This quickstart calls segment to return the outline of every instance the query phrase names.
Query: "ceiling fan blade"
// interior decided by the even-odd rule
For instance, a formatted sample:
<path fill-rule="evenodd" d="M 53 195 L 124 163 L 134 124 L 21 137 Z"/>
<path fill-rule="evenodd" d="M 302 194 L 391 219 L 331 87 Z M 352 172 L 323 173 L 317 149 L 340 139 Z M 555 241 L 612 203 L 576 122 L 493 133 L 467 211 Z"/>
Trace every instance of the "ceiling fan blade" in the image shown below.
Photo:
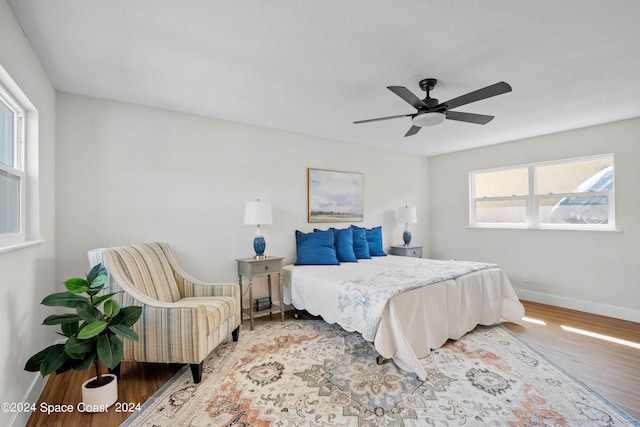
<path fill-rule="evenodd" d="M 509 92 L 512 90 L 511 86 L 505 82 L 500 82 L 475 91 L 474 91 L 442 103 L 434 108 L 435 109 L 442 106 L 446 106 L 447 109 L 452 109 L 463 105 L 481 100 Z"/>
<path fill-rule="evenodd" d="M 408 103 L 418 110 L 422 108 L 428 108 L 428 106 L 420 99 L 405 87 L 401 86 L 388 86 L 387 88 Z"/>
<path fill-rule="evenodd" d="M 419 132 L 421 128 L 422 127 L 414 126 L 412 124 L 412 126 L 407 132 L 404 136 L 405 137 L 411 136 Z"/>
<path fill-rule="evenodd" d="M 370 122 L 386 120 L 404 117 L 408 117 L 414 115 L 412 114 L 405 114 L 401 115 L 398 115 L 385 117 L 369 119 L 356 121 L 352 122 L 355 124 L 366 123 Z"/>
<path fill-rule="evenodd" d="M 453 111 L 446 111 L 446 119 L 466 122 L 484 125 L 491 121 L 494 117 L 494 116 L 463 112 Z"/>

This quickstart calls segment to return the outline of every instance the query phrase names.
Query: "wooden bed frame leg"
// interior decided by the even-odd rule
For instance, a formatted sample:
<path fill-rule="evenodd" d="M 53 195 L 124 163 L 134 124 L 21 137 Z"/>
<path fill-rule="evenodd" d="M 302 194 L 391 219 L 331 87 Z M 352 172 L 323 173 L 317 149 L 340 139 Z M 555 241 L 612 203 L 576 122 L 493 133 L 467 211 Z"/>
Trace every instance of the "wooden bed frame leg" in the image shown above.
<path fill-rule="evenodd" d="M 377 365 L 381 365 L 385 363 L 386 361 L 386 360 L 383 356 L 379 355 L 376 357 L 376 361 Z"/>

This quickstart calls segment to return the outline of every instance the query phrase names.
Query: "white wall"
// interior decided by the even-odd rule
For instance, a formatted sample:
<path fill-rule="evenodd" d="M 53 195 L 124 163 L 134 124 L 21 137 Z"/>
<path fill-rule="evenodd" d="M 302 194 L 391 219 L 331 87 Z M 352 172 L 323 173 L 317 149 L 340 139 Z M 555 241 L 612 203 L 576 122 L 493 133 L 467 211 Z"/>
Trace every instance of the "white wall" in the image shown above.
<path fill-rule="evenodd" d="M 6 1 L 0 0 L 0 64 L 27 97 L 37 110 L 39 119 L 38 132 L 27 136 L 29 164 L 39 163 L 39 167 L 31 171 L 28 177 L 28 189 L 33 197 L 28 200 L 29 207 L 39 220 L 39 225 L 29 233 L 31 238 L 41 237 L 44 241 L 38 245 L 0 253 L 0 322 L 2 329 L 0 340 L 0 402 L 24 402 L 39 375 L 24 371 L 23 367 L 30 356 L 56 340 L 54 330 L 40 325 L 48 311 L 39 303 L 44 296 L 56 290 L 54 256 L 55 245 L 54 222 L 54 199 L 55 93 L 46 75 Z M 29 414 L 21 414 L 0 412 L 0 425 L 24 424 Z"/>
<path fill-rule="evenodd" d="M 57 274 L 59 280 L 83 271 L 87 267 L 86 252 L 92 248 L 150 241 L 166 241 L 172 246 L 181 265 L 196 277 L 209 281 L 237 281 L 235 259 L 253 256 L 252 244 L 255 227 L 242 224 L 245 202 L 259 198 L 272 204 L 274 225 L 262 227 L 267 245 L 266 255 L 286 256 L 285 263 L 292 263 L 295 257 L 295 230 L 312 231 L 314 227 L 347 226 L 343 224 L 307 224 L 307 167 L 363 173 L 364 203 L 364 227 L 383 225 L 385 245 L 402 243 L 403 225 L 394 223 L 394 208 L 407 204 L 417 206 L 419 223 L 412 226 L 414 243 L 426 243 L 428 222 L 428 159 L 364 146 L 179 113 L 60 93 L 57 97 L 57 232 L 60 237 L 57 246 Z"/>
<path fill-rule="evenodd" d="M 640 193 L 637 186 L 640 181 L 640 118 L 628 120 L 430 158 L 431 218 L 430 241 L 432 257 L 467 259 L 496 262 L 504 268 L 521 298 L 640 322 L 640 224 L 638 213 L 640 209 Z M 614 152 L 615 160 L 616 224 L 620 232 L 493 229 L 468 229 L 468 172 L 474 170 L 577 157 Z M 525 273 L 531 277 L 527 284 L 523 279 Z"/>

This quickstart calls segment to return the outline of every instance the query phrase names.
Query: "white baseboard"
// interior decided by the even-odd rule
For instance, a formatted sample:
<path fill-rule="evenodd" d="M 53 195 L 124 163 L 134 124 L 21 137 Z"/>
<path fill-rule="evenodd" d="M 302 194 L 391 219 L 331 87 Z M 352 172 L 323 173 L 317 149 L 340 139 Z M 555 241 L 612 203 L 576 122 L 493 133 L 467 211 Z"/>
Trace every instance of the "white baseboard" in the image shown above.
<path fill-rule="evenodd" d="M 519 289 L 515 290 L 520 299 L 539 303 L 561 307 L 614 318 L 640 323 L 640 310 L 632 309 L 587 301 L 560 296 Z"/>
<path fill-rule="evenodd" d="M 38 373 L 37 373 L 31 385 L 23 402 L 27 402 L 37 404 L 39 398 L 41 394 L 44 389 L 48 376 L 44 378 Z M 32 412 L 19 412 L 11 424 L 11 427 L 25 427 Z"/>

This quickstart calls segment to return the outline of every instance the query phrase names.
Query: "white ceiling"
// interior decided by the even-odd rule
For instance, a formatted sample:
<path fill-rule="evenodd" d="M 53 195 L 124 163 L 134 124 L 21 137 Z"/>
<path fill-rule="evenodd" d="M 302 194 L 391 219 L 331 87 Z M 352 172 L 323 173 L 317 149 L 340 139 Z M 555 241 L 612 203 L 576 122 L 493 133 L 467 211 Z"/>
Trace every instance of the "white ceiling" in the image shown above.
<path fill-rule="evenodd" d="M 640 116 L 640 0 L 497 0 L 469 1 L 396 0 L 270 0 L 8 0 L 57 90 L 66 92 L 139 104 L 424 155 L 433 155 Z M 440 80 L 431 96 L 444 101 L 502 80 L 511 84 L 513 92 L 461 107 L 456 110 L 497 116 L 485 126 L 448 120 L 436 127 L 424 128 L 416 136 L 402 137 L 411 125 L 409 118 L 354 125 L 354 120 L 416 112 L 411 106 L 385 88 L 390 85 L 405 86 L 423 99 L 417 81 L 430 76 Z"/>

